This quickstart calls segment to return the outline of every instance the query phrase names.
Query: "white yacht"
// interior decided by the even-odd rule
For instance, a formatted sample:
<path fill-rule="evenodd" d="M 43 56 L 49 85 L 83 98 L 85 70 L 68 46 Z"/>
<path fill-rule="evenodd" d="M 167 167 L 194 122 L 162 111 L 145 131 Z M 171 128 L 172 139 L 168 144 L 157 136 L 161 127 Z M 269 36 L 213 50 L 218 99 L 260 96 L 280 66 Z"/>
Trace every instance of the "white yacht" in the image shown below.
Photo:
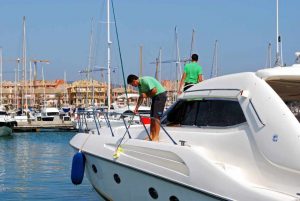
<path fill-rule="evenodd" d="M 256 72 L 240 73 L 218 77 L 203 81 L 187 90 L 179 99 L 163 116 L 159 142 L 144 141 L 147 133 L 143 126 L 139 125 L 131 126 L 126 133 L 127 128 L 102 129 L 100 135 L 93 134 L 79 133 L 69 142 L 76 151 L 80 150 L 85 159 L 85 173 L 91 183 L 98 193 L 106 200 L 223 200 L 265 200 L 300 200 L 300 125 L 299 121 L 300 107 L 300 63 L 287 67 L 278 67 L 260 70 Z"/>
<path fill-rule="evenodd" d="M 50 121 L 59 120 L 60 118 L 59 113 L 60 115 L 58 108 L 52 107 L 45 107 L 45 109 L 44 107 L 39 115 L 37 115 L 37 120 L 40 121 Z"/>
<path fill-rule="evenodd" d="M 7 113 L 5 109 L 5 107 L 0 106 L 0 136 L 4 136 L 11 135 L 13 131 L 13 127 L 16 126 L 17 126 L 17 121 L 9 115 Z"/>

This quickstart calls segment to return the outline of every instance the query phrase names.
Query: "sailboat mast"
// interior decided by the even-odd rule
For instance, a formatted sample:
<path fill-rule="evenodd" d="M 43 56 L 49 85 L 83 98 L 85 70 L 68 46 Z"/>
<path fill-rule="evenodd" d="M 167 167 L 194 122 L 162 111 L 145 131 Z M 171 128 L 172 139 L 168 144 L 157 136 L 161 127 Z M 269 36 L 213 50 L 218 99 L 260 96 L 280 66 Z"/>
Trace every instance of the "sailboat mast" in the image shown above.
<path fill-rule="evenodd" d="M 65 106 L 69 105 L 69 99 L 67 91 L 67 85 L 68 87 L 67 82 L 67 78 L 66 71 L 64 71 L 64 104 Z"/>
<path fill-rule="evenodd" d="M 93 55 L 92 57 L 93 51 L 93 26 L 94 22 L 93 21 L 93 17 L 91 20 L 91 28 L 90 37 L 89 54 L 88 62 L 87 77 L 87 81 L 86 98 L 86 107 L 88 107 L 89 103 L 89 95 L 88 97 L 89 92 L 89 88 L 90 76 L 90 72 L 93 70 L 91 70 Z"/>
<path fill-rule="evenodd" d="M 178 87 L 178 83 L 181 76 L 182 75 L 181 70 L 181 63 L 180 58 L 179 45 L 178 36 L 177 27 L 175 27 L 175 32 L 176 48 L 176 90 Z"/>
<path fill-rule="evenodd" d="M 25 22 L 25 16 L 23 16 L 23 43 L 22 47 L 23 46 L 22 50 L 23 54 L 22 56 L 23 60 L 22 58 L 23 72 L 23 82 L 22 99 L 22 107 L 24 110 L 24 91 L 25 93 L 25 103 L 27 108 L 27 96 L 26 79 L 26 61 L 27 63 L 26 56 L 26 32 L 25 25 L 26 27 Z"/>
<path fill-rule="evenodd" d="M 192 56 L 194 47 L 194 39 L 195 31 L 193 28 L 192 33 L 191 45 L 190 52 L 190 58 Z"/>
<path fill-rule="evenodd" d="M 88 66 L 88 80 L 90 79 L 90 75 L 89 74 L 91 71 L 92 61 L 93 57 L 92 53 L 93 55 L 93 37 L 94 21 L 92 17 L 91 22 L 91 26 L 90 41 L 89 53 Z"/>
<path fill-rule="evenodd" d="M 14 88 L 14 101 L 15 109 L 17 112 L 17 75 L 18 65 L 16 65 L 15 69 L 15 73 Z M 18 63 L 18 60 L 17 61 Z"/>
<path fill-rule="evenodd" d="M 162 48 L 160 48 L 159 53 L 159 70 L 158 68 L 159 73 L 158 71 L 159 77 L 159 82 L 161 82 L 161 70 L 162 56 Z"/>
<path fill-rule="evenodd" d="M 110 0 L 107 0 L 107 40 L 108 44 L 107 55 L 107 74 L 108 78 L 107 79 L 108 85 L 107 98 L 108 108 L 108 112 L 110 112 L 110 108 L 111 102 L 110 98 L 111 92 L 110 94 L 111 88 L 111 81 L 110 77 L 111 63 L 111 45 L 112 43 L 110 37 Z"/>
<path fill-rule="evenodd" d="M 140 54 L 139 53 L 140 57 L 140 71 L 139 76 L 141 77 L 143 73 L 142 70 L 143 72 L 143 45 L 140 45 L 140 52 L 139 50 Z"/>
<path fill-rule="evenodd" d="M 17 87 L 17 83 L 21 82 L 20 81 L 19 75 L 20 69 L 19 71 L 20 67 L 20 58 L 18 57 L 16 61 L 17 61 L 16 78 L 16 82 L 15 87 L 16 85 L 15 91 L 15 95 L 16 109 L 17 111 L 19 104 L 19 94 L 17 97 L 17 91 L 18 91 Z"/>
<path fill-rule="evenodd" d="M 46 94 L 45 90 L 46 86 L 44 76 L 44 70 L 43 69 L 44 69 L 42 65 L 42 77 L 44 87 L 42 88 L 44 88 L 43 91 L 44 95 L 43 93 L 43 107 L 46 108 Z"/>
<path fill-rule="evenodd" d="M 32 106 L 32 101 L 34 104 L 34 100 L 32 100 L 33 95 L 34 97 L 34 92 L 31 90 L 33 90 L 32 77 L 32 63 L 30 60 L 29 65 L 29 85 L 30 99 L 29 98 L 30 105 L 31 107 L 35 105 L 33 104 Z"/>
<path fill-rule="evenodd" d="M 217 59 L 218 54 L 217 56 L 218 44 L 218 40 L 215 41 L 214 50 L 213 57 L 212 66 L 210 78 L 217 77 L 218 75 L 218 62 L 217 64 L 218 58 Z"/>

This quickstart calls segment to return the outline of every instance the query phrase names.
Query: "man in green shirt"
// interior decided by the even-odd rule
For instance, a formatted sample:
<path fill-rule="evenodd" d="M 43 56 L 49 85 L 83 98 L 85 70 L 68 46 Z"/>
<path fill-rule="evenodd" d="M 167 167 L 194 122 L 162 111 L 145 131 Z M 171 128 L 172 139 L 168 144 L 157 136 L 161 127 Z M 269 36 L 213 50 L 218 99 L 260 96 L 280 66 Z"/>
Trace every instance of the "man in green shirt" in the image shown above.
<path fill-rule="evenodd" d="M 197 54 L 193 54 L 191 58 L 192 60 L 192 62 L 185 65 L 183 74 L 179 85 L 178 94 L 180 95 L 182 92 L 182 86 L 184 82 L 184 87 L 183 91 L 185 91 L 192 86 L 197 83 L 202 81 L 203 80 L 202 71 L 202 67 L 197 63 L 198 61 L 198 56 Z"/>
<path fill-rule="evenodd" d="M 139 95 L 138 101 L 134 111 L 135 115 L 138 111 L 139 106 L 142 104 L 144 98 L 152 98 L 150 117 L 152 117 L 151 119 L 150 130 L 150 137 L 152 141 L 159 141 L 159 136 L 160 126 L 159 124 L 161 115 L 162 115 L 165 105 L 167 97 L 166 96 L 166 91 L 164 87 L 154 78 L 149 76 L 144 76 L 139 78 L 138 76 L 132 74 L 127 77 L 127 83 L 135 87 L 138 87 Z"/>

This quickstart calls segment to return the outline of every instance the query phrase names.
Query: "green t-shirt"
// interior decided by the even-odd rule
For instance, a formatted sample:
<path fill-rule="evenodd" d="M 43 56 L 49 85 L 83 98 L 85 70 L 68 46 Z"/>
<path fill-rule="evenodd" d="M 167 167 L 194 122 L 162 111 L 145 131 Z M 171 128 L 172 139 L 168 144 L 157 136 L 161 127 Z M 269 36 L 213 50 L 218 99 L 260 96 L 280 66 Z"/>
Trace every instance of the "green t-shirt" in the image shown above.
<path fill-rule="evenodd" d="M 184 82 L 187 83 L 198 83 L 198 76 L 202 74 L 202 67 L 196 62 L 192 62 L 187 64 L 186 64 L 184 68 L 184 72 L 186 73 L 186 77 Z"/>
<path fill-rule="evenodd" d="M 139 78 L 139 87 L 138 85 L 139 94 L 146 93 L 150 92 L 154 87 L 155 89 L 156 87 L 157 91 L 155 95 L 155 96 L 166 91 L 164 87 L 154 78 L 149 76 L 144 76 Z"/>

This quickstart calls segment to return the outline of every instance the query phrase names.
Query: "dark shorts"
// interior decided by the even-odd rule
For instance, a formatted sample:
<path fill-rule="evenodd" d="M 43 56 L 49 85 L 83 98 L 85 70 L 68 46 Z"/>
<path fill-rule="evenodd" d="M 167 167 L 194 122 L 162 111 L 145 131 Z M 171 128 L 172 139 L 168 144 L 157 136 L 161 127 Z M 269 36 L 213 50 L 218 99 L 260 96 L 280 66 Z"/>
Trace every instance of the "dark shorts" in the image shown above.
<path fill-rule="evenodd" d="M 183 91 L 185 91 L 194 85 L 196 83 L 185 83 L 184 86 Z"/>
<path fill-rule="evenodd" d="M 167 99 L 166 92 L 164 92 L 162 93 L 157 95 L 152 98 L 152 101 L 150 115 L 152 117 L 157 118 L 159 119 L 162 115 L 164 110 L 165 104 Z"/>

